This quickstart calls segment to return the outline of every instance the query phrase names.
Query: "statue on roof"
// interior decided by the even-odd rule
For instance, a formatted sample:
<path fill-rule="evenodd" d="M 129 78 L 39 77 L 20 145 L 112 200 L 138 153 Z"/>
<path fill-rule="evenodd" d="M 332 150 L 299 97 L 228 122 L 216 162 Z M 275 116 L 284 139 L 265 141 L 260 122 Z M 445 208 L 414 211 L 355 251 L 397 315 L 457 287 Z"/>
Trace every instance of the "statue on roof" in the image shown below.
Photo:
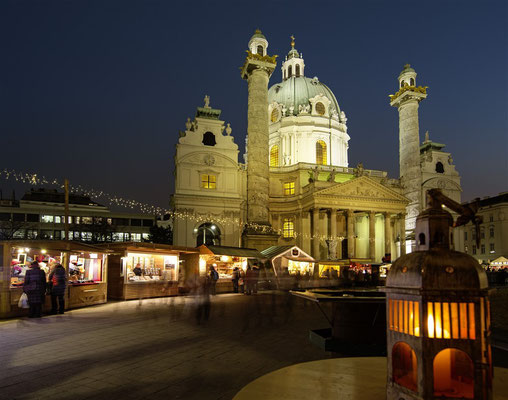
<path fill-rule="evenodd" d="M 204 108 L 210 108 L 209 104 L 210 102 L 210 97 L 207 95 L 205 95 L 204 102 Z"/>

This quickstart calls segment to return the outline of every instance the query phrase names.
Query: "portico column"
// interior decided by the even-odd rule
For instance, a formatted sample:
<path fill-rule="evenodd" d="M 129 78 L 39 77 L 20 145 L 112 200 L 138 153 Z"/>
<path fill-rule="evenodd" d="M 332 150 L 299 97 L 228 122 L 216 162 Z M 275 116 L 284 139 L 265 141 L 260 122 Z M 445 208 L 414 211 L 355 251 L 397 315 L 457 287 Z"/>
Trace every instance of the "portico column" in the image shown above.
<path fill-rule="evenodd" d="M 375 228 L 375 215 L 376 213 L 372 211 L 368 212 L 369 218 L 369 258 L 373 261 L 375 260 L 376 254 L 376 250 L 375 245 L 376 241 Z"/>
<path fill-rule="evenodd" d="M 330 235 L 332 240 L 337 240 L 337 210 L 333 208 L 330 211 Z"/>
<path fill-rule="evenodd" d="M 405 229 L 406 225 L 405 219 L 405 214 L 401 212 L 399 220 L 400 238 L 400 254 L 401 256 L 406 254 L 406 233 Z"/>
<path fill-rule="evenodd" d="M 385 251 L 385 257 L 391 257 L 392 232 L 391 227 L 391 216 L 389 213 L 385 213 L 384 218 L 385 219 L 384 223 L 385 248 L 384 253 Z"/>
<path fill-rule="evenodd" d="M 347 210 L 347 237 L 348 253 L 347 257 L 350 258 L 354 258 L 355 256 L 354 251 L 355 247 L 354 238 L 354 212 L 351 210 Z"/>
<path fill-rule="evenodd" d="M 301 239 L 302 250 L 311 255 L 311 237 L 312 235 L 310 219 L 309 210 L 305 210 L 307 211 L 302 211 L 301 216 L 301 224 L 302 228 L 301 231 L 302 241 Z"/>
<path fill-rule="evenodd" d="M 319 234 L 320 236 L 319 227 L 319 208 L 315 207 L 312 211 L 312 222 L 313 226 L 312 235 L 313 236 L 312 241 L 312 256 L 317 260 L 319 260 L 320 256 L 319 247 L 320 243 Z"/>

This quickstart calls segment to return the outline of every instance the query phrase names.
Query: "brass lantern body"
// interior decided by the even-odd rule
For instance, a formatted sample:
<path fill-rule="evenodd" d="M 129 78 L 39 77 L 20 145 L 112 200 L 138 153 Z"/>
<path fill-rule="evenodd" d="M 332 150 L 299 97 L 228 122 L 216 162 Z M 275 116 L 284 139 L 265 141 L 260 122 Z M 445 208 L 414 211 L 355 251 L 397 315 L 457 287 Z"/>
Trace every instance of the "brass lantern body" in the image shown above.
<path fill-rule="evenodd" d="M 394 262 L 388 274 L 385 291 L 387 295 L 387 352 L 388 358 L 387 399 L 399 400 L 422 399 L 463 399 L 492 400 L 492 366 L 490 344 L 490 310 L 488 296 L 489 292 L 486 273 L 473 257 L 450 249 L 452 216 L 439 205 L 431 200 L 430 207 L 418 216 L 416 226 L 417 251 L 401 257 Z"/>

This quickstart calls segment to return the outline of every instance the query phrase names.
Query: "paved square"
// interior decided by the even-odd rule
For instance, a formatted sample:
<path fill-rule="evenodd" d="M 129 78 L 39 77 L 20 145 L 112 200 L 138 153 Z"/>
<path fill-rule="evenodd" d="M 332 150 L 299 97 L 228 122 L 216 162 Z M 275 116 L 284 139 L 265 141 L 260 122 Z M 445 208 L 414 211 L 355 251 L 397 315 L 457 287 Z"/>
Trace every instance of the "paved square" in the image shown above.
<path fill-rule="evenodd" d="M 190 297 L 166 298 L 114 303 L 71 311 L 64 315 L 46 316 L 41 319 L 22 318 L 0 322 L 0 399 L 230 399 L 244 386 L 257 377 L 291 364 L 330 357 L 325 352 L 311 345 L 308 339 L 309 329 L 327 327 L 327 322 L 315 305 L 282 293 L 263 293 L 256 296 L 229 294 L 213 297 L 210 321 L 197 325 L 195 300 Z"/>

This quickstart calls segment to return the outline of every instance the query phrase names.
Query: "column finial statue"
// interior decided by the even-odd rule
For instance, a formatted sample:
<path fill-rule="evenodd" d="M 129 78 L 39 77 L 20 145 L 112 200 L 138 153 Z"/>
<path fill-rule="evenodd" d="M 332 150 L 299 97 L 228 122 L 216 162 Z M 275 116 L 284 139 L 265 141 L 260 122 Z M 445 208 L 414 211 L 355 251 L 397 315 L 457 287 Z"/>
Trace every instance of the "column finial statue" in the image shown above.
<path fill-rule="evenodd" d="M 204 102 L 204 108 L 210 108 L 209 104 L 210 102 L 210 97 L 207 95 L 205 95 Z"/>

